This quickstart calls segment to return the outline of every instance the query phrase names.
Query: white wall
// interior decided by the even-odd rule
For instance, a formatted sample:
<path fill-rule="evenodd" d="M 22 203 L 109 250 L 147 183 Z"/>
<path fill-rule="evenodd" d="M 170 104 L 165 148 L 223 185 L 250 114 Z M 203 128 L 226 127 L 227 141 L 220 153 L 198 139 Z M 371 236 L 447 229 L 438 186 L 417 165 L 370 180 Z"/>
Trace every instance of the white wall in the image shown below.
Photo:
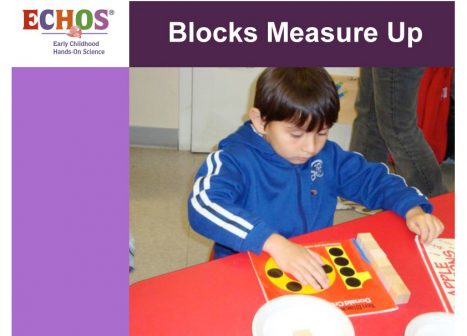
<path fill-rule="evenodd" d="M 143 138 L 150 138 L 149 143 L 157 146 L 159 141 L 165 143 L 164 137 L 171 143 L 177 146 L 177 141 L 173 139 L 173 135 L 178 136 L 178 148 L 182 150 L 190 150 L 192 143 L 192 102 L 193 85 L 192 78 L 193 68 L 130 68 L 130 127 L 135 128 Z M 326 68 L 330 73 L 354 76 L 358 76 L 358 68 L 352 67 L 340 67 Z M 350 136 L 350 124 L 335 128 L 333 137 L 342 138 L 342 142 L 347 143 Z M 145 132 L 141 133 L 140 127 L 146 130 L 154 129 L 155 133 L 149 134 Z M 162 132 L 166 128 L 170 133 Z"/>
<path fill-rule="evenodd" d="M 325 67 L 326 70 L 331 74 L 355 76 L 358 76 L 359 74 L 359 67 Z"/>
<path fill-rule="evenodd" d="M 264 68 L 254 67 L 221 68 L 212 67 L 208 68 L 194 68 L 192 73 L 191 126 L 191 146 L 178 146 L 182 149 L 190 149 L 194 152 L 209 152 L 215 149 L 220 140 L 237 129 L 241 125 L 242 121 L 247 119 L 246 113 L 253 103 L 255 84 L 258 75 L 262 72 Z M 353 120 L 355 118 L 354 103 L 357 90 L 357 82 L 358 68 L 352 67 L 328 67 L 327 69 L 337 83 L 341 83 L 343 96 L 340 100 L 341 108 L 338 121 L 331 131 L 330 138 L 338 143 L 344 148 L 348 148 Z"/>
<path fill-rule="evenodd" d="M 178 129 L 179 125 L 179 68 L 130 68 L 130 126 L 134 126 L 152 128 L 161 128 Z"/>

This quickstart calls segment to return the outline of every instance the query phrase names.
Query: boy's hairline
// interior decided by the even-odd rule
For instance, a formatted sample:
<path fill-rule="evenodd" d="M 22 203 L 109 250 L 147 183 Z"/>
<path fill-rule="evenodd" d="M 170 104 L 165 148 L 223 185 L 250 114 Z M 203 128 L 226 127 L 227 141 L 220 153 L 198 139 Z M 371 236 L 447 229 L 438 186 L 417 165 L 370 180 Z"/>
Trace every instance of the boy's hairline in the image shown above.
<path fill-rule="evenodd" d="M 297 114 L 294 114 L 291 118 L 279 120 L 274 119 L 272 120 L 266 121 L 265 119 L 265 127 L 272 122 L 284 122 L 290 124 L 294 127 L 298 129 L 303 130 L 308 133 L 309 132 L 327 130 L 332 128 L 334 124 L 328 125 L 323 121 L 325 120 L 321 120 L 321 122 L 317 124 L 315 128 L 313 129 L 308 130 L 308 126 L 311 122 L 312 115 L 310 114 L 307 122 L 301 125 L 299 124 L 300 118 L 297 118 L 293 117 Z M 262 118 L 264 118 L 263 115 Z M 296 122 L 293 121 L 296 120 Z"/>

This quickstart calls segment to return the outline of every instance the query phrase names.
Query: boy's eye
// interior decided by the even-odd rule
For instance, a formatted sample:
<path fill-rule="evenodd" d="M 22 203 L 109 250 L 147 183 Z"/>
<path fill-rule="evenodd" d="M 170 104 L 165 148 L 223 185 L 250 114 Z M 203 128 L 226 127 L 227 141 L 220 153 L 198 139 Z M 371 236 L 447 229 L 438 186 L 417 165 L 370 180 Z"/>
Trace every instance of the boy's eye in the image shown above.
<path fill-rule="evenodd" d="M 299 138 L 304 134 L 302 133 L 291 133 L 291 136 L 295 138 Z"/>
<path fill-rule="evenodd" d="M 320 131 L 318 134 L 318 135 L 323 136 L 329 135 L 328 134 L 328 130 L 322 130 L 324 131 Z"/>

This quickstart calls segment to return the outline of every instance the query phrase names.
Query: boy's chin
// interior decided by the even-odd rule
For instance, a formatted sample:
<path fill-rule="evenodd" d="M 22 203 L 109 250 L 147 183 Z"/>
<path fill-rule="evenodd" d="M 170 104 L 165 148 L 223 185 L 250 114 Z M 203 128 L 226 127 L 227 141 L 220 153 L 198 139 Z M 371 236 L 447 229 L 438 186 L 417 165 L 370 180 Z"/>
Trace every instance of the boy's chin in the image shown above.
<path fill-rule="evenodd" d="M 310 158 L 294 158 L 287 161 L 291 162 L 293 164 L 302 164 L 306 163 L 309 159 Z"/>

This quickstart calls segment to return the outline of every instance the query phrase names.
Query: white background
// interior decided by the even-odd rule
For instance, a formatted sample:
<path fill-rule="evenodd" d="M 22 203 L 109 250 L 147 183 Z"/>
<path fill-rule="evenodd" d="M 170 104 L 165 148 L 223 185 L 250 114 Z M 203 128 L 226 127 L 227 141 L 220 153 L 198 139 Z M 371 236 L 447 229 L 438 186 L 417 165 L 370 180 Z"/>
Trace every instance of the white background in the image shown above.
<path fill-rule="evenodd" d="M 4 34 L 13 37 L 14 56 L 12 65 L 20 67 L 120 67 L 127 67 L 129 63 L 129 3 L 124 1 L 39 1 L 13 1 L 11 8 L 8 12 L 2 11 L 4 17 L 8 16 L 12 23 L 8 29 L 3 30 Z M 39 13 L 45 9 L 65 9 L 74 10 L 74 13 L 85 8 L 93 13 L 99 9 L 113 10 L 114 15 L 108 15 L 109 25 L 106 30 L 102 31 L 108 33 L 104 35 L 85 35 L 86 31 L 84 31 L 81 39 L 62 35 L 50 35 L 42 34 L 45 30 L 23 30 L 23 9 L 37 9 Z M 56 55 L 52 53 L 54 41 L 75 41 L 100 42 L 100 47 L 105 49 L 105 55 Z M 91 27 L 90 32 L 96 32 Z"/>
<path fill-rule="evenodd" d="M 0 30 L 2 34 L 0 54 L 0 154 L 2 159 L 0 167 L 0 264 L 2 268 L 0 292 L 0 335 L 11 335 L 11 140 L 11 67 L 18 66 L 43 67 L 50 66 L 69 66 L 73 67 L 88 66 L 104 67 L 115 66 L 128 67 L 128 34 L 129 30 L 128 19 L 129 1 L 7 1 L 0 2 Z M 42 9 L 48 8 L 56 9 L 60 8 L 75 9 L 114 9 L 115 15 L 110 18 L 109 33 L 105 46 L 108 51 L 105 57 L 97 56 L 61 59 L 50 55 L 48 40 L 38 32 L 23 32 L 22 27 L 22 10 L 29 8 Z M 467 218 L 465 209 L 466 179 L 464 172 L 466 165 L 466 133 L 462 131 L 467 123 L 466 66 L 467 57 L 465 44 L 467 28 L 465 23 L 466 9 L 465 1 L 458 0 L 456 4 L 456 105 L 457 109 L 456 120 L 456 235 L 458 243 L 456 247 L 457 253 L 457 293 L 456 316 L 467 316 L 465 305 L 462 301 L 466 296 L 467 283 L 465 275 L 466 263 L 466 246 L 463 242 L 466 235 Z M 465 318 L 457 318 L 457 335 L 465 332 L 462 325 Z"/>

